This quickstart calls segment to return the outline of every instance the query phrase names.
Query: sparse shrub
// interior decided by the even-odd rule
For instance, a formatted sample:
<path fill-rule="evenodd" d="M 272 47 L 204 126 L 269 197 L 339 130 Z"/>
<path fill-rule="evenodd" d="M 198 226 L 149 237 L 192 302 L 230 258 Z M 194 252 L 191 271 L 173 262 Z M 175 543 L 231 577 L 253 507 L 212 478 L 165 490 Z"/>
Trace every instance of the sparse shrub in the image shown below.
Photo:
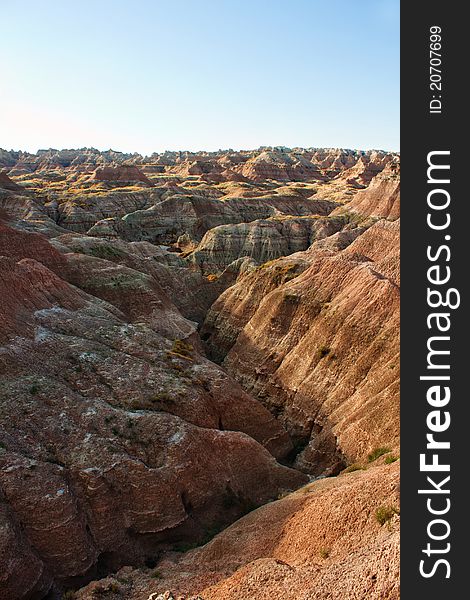
<path fill-rule="evenodd" d="M 152 572 L 151 577 L 155 578 L 156 579 L 162 579 L 163 577 L 162 573 L 158 570 L 156 570 Z"/>
<path fill-rule="evenodd" d="M 364 470 L 364 468 L 363 466 L 356 463 L 349 466 L 345 469 L 344 469 L 343 473 L 349 473 L 354 472 L 358 470 Z"/>
<path fill-rule="evenodd" d="M 30 386 L 29 391 L 31 395 L 36 395 L 39 393 L 40 389 L 39 385 L 38 384 L 34 384 Z"/>
<path fill-rule="evenodd" d="M 391 464 L 399 459 L 399 456 L 390 455 L 390 456 L 385 457 L 384 462 L 386 465 Z"/>
<path fill-rule="evenodd" d="M 321 359 L 328 355 L 330 353 L 330 349 L 329 347 L 325 345 L 322 345 L 318 347 L 317 351 L 317 355 L 318 359 Z"/>
<path fill-rule="evenodd" d="M 330 550 L 326 548 L 322 548 L 321 550 L 320 548 L 319 554 L 322 559 L 326 559 L 328 558 L 330 554 Z"/>
<path fill-rule="evenodd" d="M 194 349 L 192 345 L 189 343 L 179 339 L 176 339 L 173 343 L 172 348 L 167 354 L 168 357 L 174 356 L 185 359 L 190 361 L 194 360 L 191 357 L 191 353 Z"/>
<path fill-rule="evenodd" d="M 126 256 L 126 253 L 121 250 L 110 245 L 101 245 L 90 249 L 90 252 L 92 256 L 99 258 L 110 260 Z"/>
<path fill-rule="evenodd" d="M 162 403 L 160 402 L 167 403 L 173 403 L 174 401 L 173 397 L 167 392 L 165 391 L 161 391 L 163 392 L 159 392 L 150 400 L 154 403 Z"/>
<path fill-rule="evenodd" d="M 46 448 L 47 452 L 46 456 L 44 457 L 44 461 L 49 463 L 54 464 L 61 466 L 65 466 L 63 462 L 58 458 L 57 453 L 55 448 L 50 446 Z"/>
<path fill-rule="evenodd" d="M 342 216 L 347 224 L 358 226 L 361 221 L 363 218 L 361 215 L 345 210 Z"/>
<path fill-rule="evenodd" d="M 105 595 L 112 593 L 116 593 L 119 594 L 121 593 L 121 589 L 118 583 L 110 582 L 112 583 L 100 585 L 93 590 L 94 595 L 98 596 Z"/>
<path fill-rule="evenodd" d="M 282 264 L 276 265 L 276 269 L 274 278 L 274 282 L 279 285 L 279 284 L 284 283 L 298 276 L 299 274 L 297 271 L 297 264 L 293 263 Z"/>
<path fill-rule="evenodd" d="M 190 356 L 190 354 L 193 350 L 193 346 L 190 344 L 182 340 L 178 339 L 177 339 L 173 342 L 172 351 L 179 354 L 180 354 L 184 356 Z"/>
<path fill-rule="evenodd" d="M 368 455 L 368 460 L 369 462 L 373 462 L 383 455 L 388 453 L 391 452 L 390 448 L 384 447 L 380 447 L 375 449 Z"/>
<path fill-rule="evenodd" d="M 116 436 L 120 436 L 121 434 L 118 428 L 117 427 L 113 427 L 111 431 L 112 431 L 112 433 Z"/>
<path fill-rule="evenodd" d="M 259 269 L 265 269 L 270 267 L 276 264 L 276 259 L 265 262 L 256 268 Z"/>
<path fill-rule="evenodd" d="M 396 507 L 390 506 L 380 506 L 375 513 L 375 517 L 378 523 L 382 526 L 391 520 L 395 514 L 399 514 L 400 512 Z"/>

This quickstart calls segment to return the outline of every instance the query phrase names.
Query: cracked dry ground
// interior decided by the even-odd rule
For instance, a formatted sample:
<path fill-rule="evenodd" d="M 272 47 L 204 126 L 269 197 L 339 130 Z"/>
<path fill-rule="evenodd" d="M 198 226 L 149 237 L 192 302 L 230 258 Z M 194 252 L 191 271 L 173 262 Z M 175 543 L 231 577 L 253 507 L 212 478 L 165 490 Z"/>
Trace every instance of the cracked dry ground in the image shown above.
<path fill-rule="evenodd" d="M 319 599 L 398 599 L 399 475 L 399 157 L 388 153 L 309 149 L 263 150 L 250 152 L 170 153 L 148 157 L 90 150 L 40 152 L 36 154 L 0 151 L 0 600 L 199 598 L 206 600 Z"/>

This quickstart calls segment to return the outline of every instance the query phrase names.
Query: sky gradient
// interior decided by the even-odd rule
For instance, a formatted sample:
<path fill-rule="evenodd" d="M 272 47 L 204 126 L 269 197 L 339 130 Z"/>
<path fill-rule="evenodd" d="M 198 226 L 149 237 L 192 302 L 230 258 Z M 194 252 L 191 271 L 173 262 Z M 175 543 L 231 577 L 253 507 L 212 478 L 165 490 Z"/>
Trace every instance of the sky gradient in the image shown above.
<path fill-rule="evenodd" d="M 46 0 L 0 1 L 2 28 L 0 51 L 2 58 L 2 88 L 0 94 L 0 148 L 35 151 L 39 148 L 76 148 L 85 146 L 146 154 L 168 150 L 250 149 L 263 145 L 399 149 L 399 0 L 289 0 L 181 0 L 172 2 L 159 0 Z"/>

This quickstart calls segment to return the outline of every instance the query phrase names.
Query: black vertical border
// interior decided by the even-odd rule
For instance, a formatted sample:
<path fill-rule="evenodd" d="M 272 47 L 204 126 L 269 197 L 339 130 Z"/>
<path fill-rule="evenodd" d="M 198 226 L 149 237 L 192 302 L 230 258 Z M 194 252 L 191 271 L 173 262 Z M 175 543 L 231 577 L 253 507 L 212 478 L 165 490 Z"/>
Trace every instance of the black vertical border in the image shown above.
<path fill-rule="evenodd" d="M 470 534 L 470 499 L 468 495 L 470 463 L 469 394 L 465 384 L 466 374 L 470 372 L 470 332 L 468 306 L 468 280 L 470 276 L 470 161 L 464 143 L 469 135 L 468 90 L 469 26 L 464 13 L 465 4 L 431 0 L 426 2 L 401 2 L 401 170 L 402 192 L 401 245 L 402 298 L 401 313 L 401 427 L 402 437 L 401 468 L 401 596 L 403 600 L 415 600 L 419 598 L 452 600 L 470 597 L 467 580 L 470 573 L 468 545 Z M 451 510 L 445 517 L 451 526 L 449 554 L 439 555 L 450 561 L 452 575 L 446 580 L 444 568 L 439 568 L 433 577 L 426 579 L 419 574 L 419 563 L 425 556 L 422 551 L 429 540 L 425 529 L 432 518 L 426 510 L 426 498 L 416 493 L 426 482 L 426 476 L 419 469 L 419 455 L 426 450 L 426 416 L 430 408 L 426 401 L 427 384 L 419 380 L 420 375 L 425 374 L 428 331 L 426 323 L 427 309 L 426 298 L 428 262 L 426 256 L 427 245 L 439 245 L 444 234 L 431 231 L 427 226 L 427 153 L 435 150 L 450 150 L 450 170 L 451 216 L 450 236 L 452 285 L 461 292 L 461 306 L 451 312 L 451 400 L 449 406 L 452 424 L 445 436 L 451 443 L 451 449 L 447 451 L 451 466 L 450 494 Z M 429 88 L 429 31 L 434 24 L 442 28 L 442 114 L 429 114 L 429 102 L 433 93 Z"/>

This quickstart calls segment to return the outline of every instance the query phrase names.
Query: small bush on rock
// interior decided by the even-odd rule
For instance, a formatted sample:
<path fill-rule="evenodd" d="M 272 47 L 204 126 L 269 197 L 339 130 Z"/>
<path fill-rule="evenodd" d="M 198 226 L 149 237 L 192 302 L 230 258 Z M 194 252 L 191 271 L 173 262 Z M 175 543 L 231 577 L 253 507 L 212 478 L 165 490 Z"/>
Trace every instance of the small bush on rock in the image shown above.
<path fill-rule="evenodd" d="M 173 343 L 171 352 L 177 355 L 182 356 L 186 358 L 190 358 L 191 353 L 194 349 L 193 346 L 189 343 L 179 339 L 176 339 Z"/>
<path fill-rule="evenodd" d="M 390 452 L 390 448 L 384 447 L 379 447 L 372 451 L 368 456 L 368 460 L 369 462 L 373 462 L 379 458 L 381 456 Z"/>
<path fill-rule="evenodd" d="M 375 517 L 378 523 L 382 526 L 391 520 L 395 514 L 399 514 L 399 510 L 395 507 L 389 506 L 380 506 L 375 513 Z"/>
<path fill-rule="evenodd" d="M 317 355 L 318 359 L 321 359 L 328 355 L 330 352 L 330 348 L 325 345 L 321 345 L 317 350 Z"/>
<path fill-rule="evenodd" d="M 353 464 L 344 469 L 343 473 L 349 473 L 354 472 L 358 470 L 364 470 L 364 467 L 361 465 L 357 464 Z"/>

